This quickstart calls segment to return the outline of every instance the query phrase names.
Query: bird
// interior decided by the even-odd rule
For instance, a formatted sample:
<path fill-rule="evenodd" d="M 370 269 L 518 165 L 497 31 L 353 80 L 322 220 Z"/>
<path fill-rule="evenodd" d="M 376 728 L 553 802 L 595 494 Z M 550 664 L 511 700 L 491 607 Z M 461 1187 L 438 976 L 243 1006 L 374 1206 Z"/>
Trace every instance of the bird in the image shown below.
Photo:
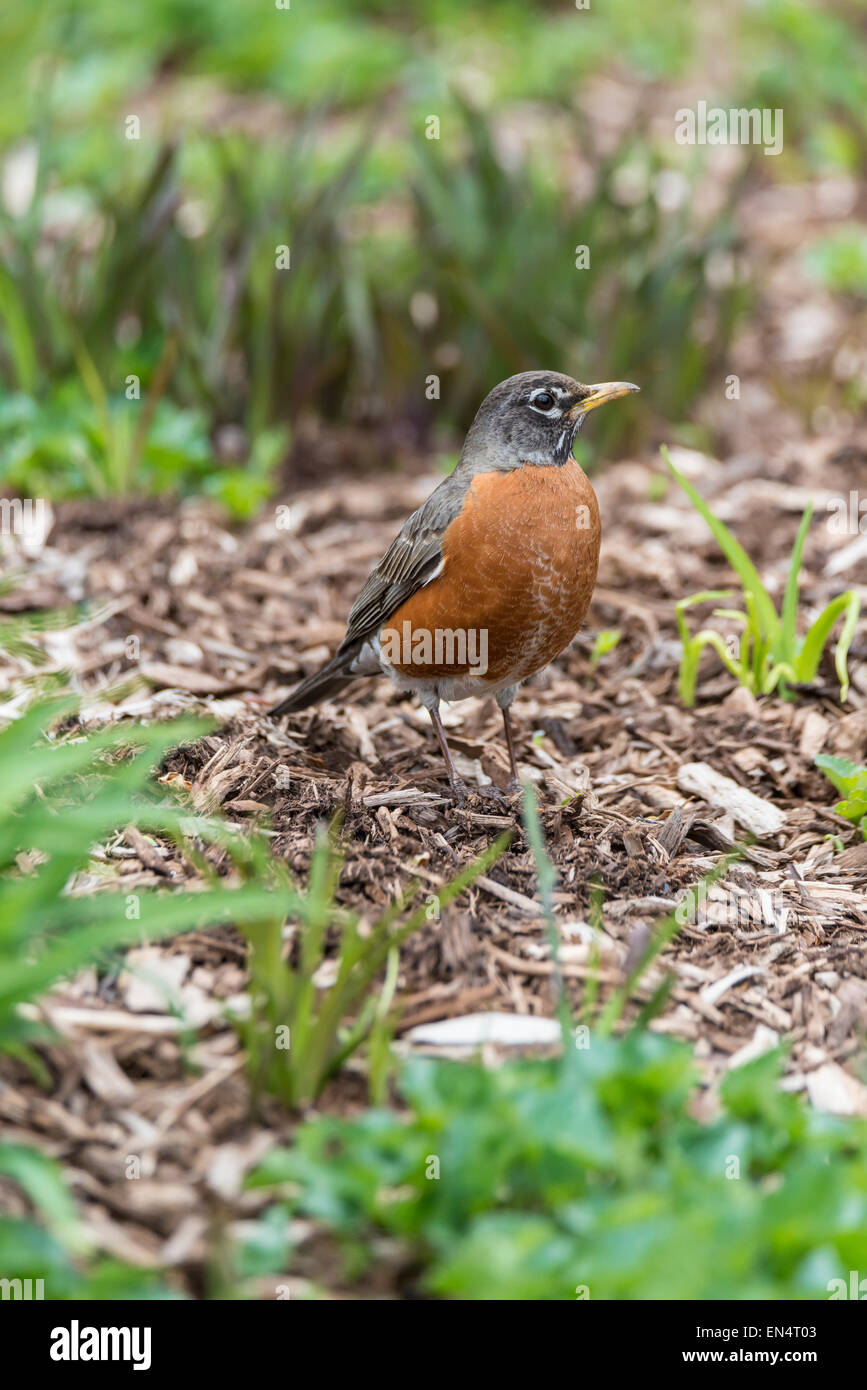
<path fill-rule="evenodd" d="M 439 710 L 441 701 L 493 695 L 502 712 L 510 768 L 509 793 L 521 790 L 509 708 L 520 685 L 555 659 L 575 637 L 585 617 L 596 581 L 601 535 L 599 508 L 591 483 L 573 456 L 576 437 L 587 415 L 600 406 L 640 389 L 631 382 L 616 381 L 587 385 L 559 372 L 535 370 L 514 375 L 496 385 L 484 399 L 466 436 L 457 466 L 407 520 L 364 584 L 351 608 L 345 636 L 334 656 L 267 712 L 274 719 L 331 697 L 359 676 L 387 674 L 400 690 L 413 692 L 427 709 L 443 756 L 453 797 L 461 805 L 470 791 L 455 769 Z"/>

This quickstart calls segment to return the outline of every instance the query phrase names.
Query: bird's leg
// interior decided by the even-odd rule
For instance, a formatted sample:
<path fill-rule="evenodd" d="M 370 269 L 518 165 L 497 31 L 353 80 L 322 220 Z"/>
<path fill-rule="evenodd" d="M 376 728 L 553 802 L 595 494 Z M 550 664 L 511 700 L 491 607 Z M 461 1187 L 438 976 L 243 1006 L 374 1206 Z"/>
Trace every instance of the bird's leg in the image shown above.
<path fill-rule="evenodd" d="M 510 715 L 510 709 L 508 704 L 501 706 L 506 740 L 510 763 L 510 770 L 511 774 L 509 783 L 506 789 L 509 792 L 517 792 L 521 790 L 521 786 L 518 771 Z"/>
<path fill-rule="evenodd" d="M 470 790 L 466 784 L 457 774 L 448 745 L 443 725 L 438 712 L 438 705 L 428 705 L 428 709 L 446 765 L 449 780 L 457 805 L 463 805 Z M 521 790 L 517 769 L 512 733 L 507 706 L 502 710 L 511 767 L 511 780 L 505 792 L 513 793 Z M 495 785 L 471 789 L 474 795 L 495 800 L 506 808 L 504 792 Z"/>
<path fill-rule="evenodd" d="M 428 709 L 446 765 L 449 781 L 456 800 L 458 804 L 463 804 L 466 797 L 467 788 L 465 784 L 457 774 L 448 745 L 443 725 L 440 718 L 437 705 L 428 705 Z"/>
<path fill-rule="evenodd" d="M 514 739 L 511 735 L 511 717 L 508 709 L 517 693 L 518 685 L 509 685 L 497 695 L 496 701 L 503 713 L 503 727 L 506 732 L 506 747 L 509 751 L 509 763 L 511 774 L 506 790 L 510 794 L 521 790 L 521 779 L 518 775 L 518 761 L 514 754 Z"/>

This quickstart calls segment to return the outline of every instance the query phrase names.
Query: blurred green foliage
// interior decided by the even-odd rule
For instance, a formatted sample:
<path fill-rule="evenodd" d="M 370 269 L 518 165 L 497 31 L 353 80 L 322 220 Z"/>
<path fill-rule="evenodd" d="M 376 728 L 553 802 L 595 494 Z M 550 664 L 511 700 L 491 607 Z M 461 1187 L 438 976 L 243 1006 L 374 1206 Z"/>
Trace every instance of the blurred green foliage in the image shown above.
<path fill-rule="evenodd" d="M 808 168 L 827 172 L 830 167 L 858 173 L 867 152 L 867 78 L 863 0 L 842 0 L 838 3 L 818 6 L 805 0 L 760 0 L 741 9 L 742 40 L 751 65 L 751 78 L 756 102 L 784 110 L 789 160 L 796 164 L 802 156 Z"/>
<path fill-rule="evenodd" d="M 0 19 L 0 139 L 6 152 L 0 203 L 0 477 L 15 489 L 61 494 L 210 489 L 237 515 L 248 515 L 271 492 L 290 437 L 273 431 L 307 410 L 367 424 L 401 421 L 418 437 L 465 426 L 489 386 L 511 372 L 547 364 L 587 379 L 627 376 L 643 385 L 655 411 L 630 405 L 599 420 L 581 448 L 600 451 L 638 441 L 655 413 L 677 423 L 719 365 L 749 292 L 737 277 L 719 274 L 738 248 L 733 213 L 740 185 L 707 227 L 695 215 L 692 195 L 706 152 L 681 149 L 650 115 L 646 92 L 704 69 L 716 22 L 709 8 L 675 0 L 663 13 L 636 0 L 579 12 L 559 5 L 425 0 L 413 7 L 343 0 L 246 8 L 224 0 L 163 0 L 146 7 L 35 1 Z M 858 167 L 865 153 L 866 65 L 855 5 L 818 10 L 803 0 L 763 0 L 725 17 L 733 59 L 725 87 L 704 93 L 710 102 L 785 104 L 787 145 L 781 161 L 758 160 L 762 177 L 793 176 Z M 637 96 L 634 115 L 600 147 L 598 84 L 606 73 Z M 850 291 L 864 257 L 849 246 L 826 262 L 831 287 Z M 590 268 L 576 269 L 576 247 L 590 247 Z M 290 269 L 274 264 L 280 245 L 291 247 Z M 140 119 L 140 140 L 126 139 L 127 118 Z M 439 139 L 425 139 L 431 113 L 440 119 Z M 425 396 L 430 376 L 440 377 L 440 400 Z M 140 399 L 126 397 L 129 377 L 140 379 Z"/>
<path fill-rule="evenodd" d="M 722 1083 L 719 1118 L 702 1124 L 690 1114 L 697 1084 L 689 1047 L 661 1036 L 635 1031 L 619 1041 L 591 1035 L 588 1047 L 568 1047 L 561 1062 L 507 1064 L 496 1069 L 417 1058 L 406 1064 L 399 1085 L 407 1113 L 374 1110 L 357 1119 L 315 1118 L 300 1127 L 292 1150 L 273 1150 L 250 1180 L 255 1188 L 289 1185 L 283 1210 L 315 1219 L 331 1233 L 343 1255 L 343 1278 L 350 1283 L 366 1271 L 383 1236 L 398 1240 L 394 1263 L 419 1293 L 461 1299 L 562 1300 L 585 1296 L 597 1299 L 759 1299 L 828 1298 L 828 1282 L 867 1262 L 867 1124 L 819 1115 L 779 1089 L 780 1055 L 774 1052 L 731 1072 Z"/>
<path fill-rule="evenodd" d="M 833 234 L 813 244 L 806 257 L 808 267 L 816 278 L 833 292 L 855 295 L 867 300 L 867 229 L 856 225 L 838 228 Z"/>
<path fill-rule="evenodd" d="M 0 756 L 4 769 L 4 797 L 0 820 L 0 1050 L 24 1057 L 43 1081 L 47 1076 L 29 1040 L 46 1037 L 46 1031 L 21 1006 L 33 1006 L 57 981 L 93 962 L 101 953 L 151 938 L 229 921 L 249 928 L 275 918 L 282 922 L 289 905 L 288 888 L 260 840 L 230 832 L 221 820 L 200 815 L 156 786 L 152 771 L 171 747 L 207 732 L 209 726 L 197 720 L 151 726 L 111 726 L 86 738 L 56 728 L 76 707 L 72 698 L 38 702 L 0 732 Z M 181 843 L 209 880 L 205 891 L 139 891 L 130 898 L 116 891 L 116 876 L 104 869 L 107 892 L 70 892 L 79 873 L 93 872 L 92 847 L 132 823 Z M 221 844 L 236 879 L 230 888 L 194 847 L 197 838 Z"/>
<path fill-rule="evenodd" d="M 73 698 L 37 702 L 0 732 L 0 756 L 4 770 L 4 797 L 0 823 L 0 1052 L 23 1061 L 39 1084 L 50 1090 L 53 1076 L 38 1045 L 54 1036 L 35 1011 L 42 997 L 60 981 L 132 944 L 199 927 L 233 922 L 252 931 L 267 920 L 282 923 L 290 901 L 284 874 L 269 856 L 264 840 L 234 833 L 219 818 L 200 815 L 157 786 L 152 771 L 171 746 L 206 732 L 209 725 L 188 720 L 155 726 L 113 726 L 87 738 L 62 726 L 76 708 Z M 7 1189 L 0 1229 L 0 1271 L 7 1280 L 43 1280 L 46 1299 L 132 1299 L 175 1296 L 155 1274 L 101 1257 L 80 1220 L 57 1163 L 28 1145 L 0 1144 L 0 1178 Z M 176 841 L 207 878 L 199 890 L 120 892 L 116 874 L 95 862 L 92 848 L 132 824 Z M 205 842 L 220 844 L 225 860 L 221 877 L 201 853 Z M 106 892 L 75 892 L 81 874 L 104 877 Z M 9 1214 L 9 1184 L 17 1193 L 24 1214 Z"/>

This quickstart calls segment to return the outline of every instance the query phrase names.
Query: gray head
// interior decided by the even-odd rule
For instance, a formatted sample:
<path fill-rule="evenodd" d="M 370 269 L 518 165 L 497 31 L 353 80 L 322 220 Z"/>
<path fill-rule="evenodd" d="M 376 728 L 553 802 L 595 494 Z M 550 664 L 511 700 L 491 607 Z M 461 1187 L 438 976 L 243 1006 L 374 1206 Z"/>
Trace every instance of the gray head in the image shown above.
<path fill-rule="evenodd" d="M 461 463 L 471 467 L 474 473 L 496 469 L 507 470 L 525 463 L 537 465 L 563 465 L 570 458 L 576 436 L 586 415 L 601 404 L 640 389 L 629 382 L 611 382 L 586 386 L 563 374 L 549 371 L 531 371 L 512 376 L 495 387 L 483 401 L 468 433 L 461 456 Z"/>

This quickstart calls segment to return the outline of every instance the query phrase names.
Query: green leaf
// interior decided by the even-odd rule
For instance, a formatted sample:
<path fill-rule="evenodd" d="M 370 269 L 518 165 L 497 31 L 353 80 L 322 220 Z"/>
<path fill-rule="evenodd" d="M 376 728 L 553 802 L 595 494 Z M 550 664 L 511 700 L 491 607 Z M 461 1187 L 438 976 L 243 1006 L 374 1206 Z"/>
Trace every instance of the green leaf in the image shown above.
<path fill-rule="evenodd" d="M 854 636 L 860 612 L 860 598 L 855 591 L 847 591 L 831 602 L 809 629 L 802 648 L 796 660 L 796 668 L 799 681 L 808 682 L 815 678 L 825 645 L 836 622 L 842 614 L 846 613 L 846 619 L 835 650 L 835 668 L 840 684 L 840 697 L 842 702 L 847 698 L 849 685 L 847 662 L 848 651 Z"/>
<path fill-rule="evenodd" d="M 30 1146 L 7 1143 L 0 1145 L 0 1174 L 13 1180 L 26 1194 L 43 1219 L 48 1228 L 68 1250 L 86 1250 L 87 1244 L 77 1218 L 75 1206 L 67 1190 L 60 1167 L 56 1162 Z"/>
<path fill-rule="evenodd" d="M 867 767 L 861 766 L 845 758 L 823 754 L 819 754 L 814 759 L 814 765 L 824 771 L 837 790 L 845 794 L 863 785 L 867 786 Z"/>

